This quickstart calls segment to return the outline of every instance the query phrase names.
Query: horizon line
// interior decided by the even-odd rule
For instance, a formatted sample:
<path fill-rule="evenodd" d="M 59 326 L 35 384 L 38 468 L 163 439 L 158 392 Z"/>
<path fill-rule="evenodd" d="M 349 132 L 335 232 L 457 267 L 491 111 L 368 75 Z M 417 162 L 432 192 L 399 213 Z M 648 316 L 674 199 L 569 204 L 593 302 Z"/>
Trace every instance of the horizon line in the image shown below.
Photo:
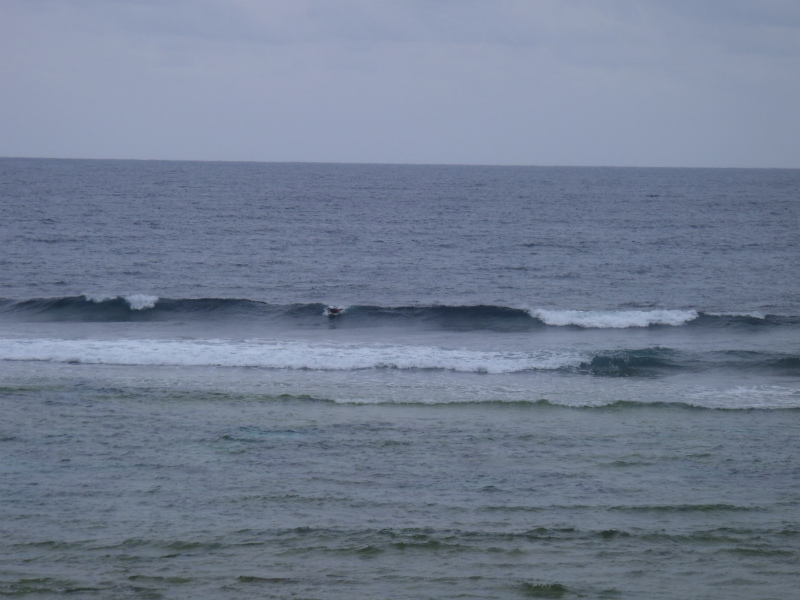
<path fill-rule="evenodd" d="M 670 165 L 666 166 L 644 165 L 617 165 L 611 164 L 605 165 L 498 163 L 418 162 L 373 162 L 339 161 L 289 160 L 269 160 L 207 159 L 146 158 L 92 157 L 58 157 L 36 156 L 0 156 L 0 160 L 43 160 L 66 161 L 95 161 L 162 162 L 221 163 L 271 164 L 296 165 L 387 166 L 451 167 L 487 167 L 510 168 L 567 168 L 608 169 L 686 169 L 731 170 L 798 170 L 800 166 L 794 167 L 713 166 L 682 166 Z"/>

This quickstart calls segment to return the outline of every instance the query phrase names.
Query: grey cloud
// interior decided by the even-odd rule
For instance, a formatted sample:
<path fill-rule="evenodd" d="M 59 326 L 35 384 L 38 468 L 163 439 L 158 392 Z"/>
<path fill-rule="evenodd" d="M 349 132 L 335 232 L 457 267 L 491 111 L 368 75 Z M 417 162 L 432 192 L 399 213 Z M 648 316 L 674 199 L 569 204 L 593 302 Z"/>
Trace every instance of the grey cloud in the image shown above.
<path fill-rule="evenodd" d="M 261 0 L 0 0 L 0 104 L 8 117 L 0 126 L 0 154 L 405 162 L 472 162 L 530 164 L 648 164 L 781 165 L 800 164 L 800 125 L 794 115 L 800 103 L 798 13 L 797 2 L 719 0 Z"/>
<path fill-rule="evenodd" d="M 671 12 L 686 18 L 709 24 L 720 24 L 759 27 L 800 28 L 800 4 L 794 0 L 652 0 L 654 5 L 659 5 L 663 11 Z"/>
<path fill-rule="evenodd" d="M 49 7 L 86 26 L 109 27 L 150 36 L 159 34 L 194 38 L 290 44 L 347 42 L 380 44 L 420 43 L 495 44 L 513 47 L 549 44 L 557 48 L 570 46 L 573 55 L 584 46 L 595 60 L 599 46 L 667 46 L 673 43 L 693 44 L 721 42 L 731 51 L 759 52 L 789 55 L 800 54 L 800 36 L 793 30 L 800 26 L 800 3 L 795 0 L 615 0 L 597 1 L 461 0 L 199 0 L 24 0 L 27 6 Z M 23 0 L 5 0 L 21 6 Z"/>

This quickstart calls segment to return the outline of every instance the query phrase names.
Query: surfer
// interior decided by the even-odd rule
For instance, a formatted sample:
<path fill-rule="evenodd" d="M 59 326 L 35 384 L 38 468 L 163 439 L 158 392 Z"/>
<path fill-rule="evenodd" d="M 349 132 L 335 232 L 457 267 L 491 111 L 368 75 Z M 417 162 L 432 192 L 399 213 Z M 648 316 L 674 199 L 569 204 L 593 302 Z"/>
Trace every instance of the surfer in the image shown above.
<path fill-rule="evenodd" d="M 343 308 L 330 306 L 326 308 L 325 315 L 331 318 L 341 314 L 343 312 Z"/>

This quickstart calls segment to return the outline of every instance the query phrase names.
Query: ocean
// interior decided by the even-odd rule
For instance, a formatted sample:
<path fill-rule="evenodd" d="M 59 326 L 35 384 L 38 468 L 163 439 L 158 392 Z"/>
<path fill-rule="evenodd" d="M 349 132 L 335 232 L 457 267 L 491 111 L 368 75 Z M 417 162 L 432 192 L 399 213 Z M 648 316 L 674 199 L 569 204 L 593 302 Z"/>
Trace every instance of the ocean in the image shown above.
<path fill-rule="evenodd" d="M 800 582 L 800 170 L 509 167 L 4 159 L 0 171 L 0 595 L 29 598 L 252 598 L 511 599 L 516 598 L 791 599 Z"/>

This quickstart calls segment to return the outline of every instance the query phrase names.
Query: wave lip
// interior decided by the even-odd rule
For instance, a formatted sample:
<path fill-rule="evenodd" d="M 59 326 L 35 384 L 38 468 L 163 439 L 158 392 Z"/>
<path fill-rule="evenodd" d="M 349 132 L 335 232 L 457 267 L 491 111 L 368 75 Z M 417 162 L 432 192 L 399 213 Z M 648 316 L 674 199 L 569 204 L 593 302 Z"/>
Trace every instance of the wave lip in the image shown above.
<path fill-rule="evenodd" d="M 699 313 L 694 310 L 608 311 L 551 310 L 539 309 L 530 309 L 530 314 L 547 325 L 556 326 L 575 326 L 585 328 L 620 328 L 647 327 L 655 325 L 680 326 L 698 318 Z"/>

